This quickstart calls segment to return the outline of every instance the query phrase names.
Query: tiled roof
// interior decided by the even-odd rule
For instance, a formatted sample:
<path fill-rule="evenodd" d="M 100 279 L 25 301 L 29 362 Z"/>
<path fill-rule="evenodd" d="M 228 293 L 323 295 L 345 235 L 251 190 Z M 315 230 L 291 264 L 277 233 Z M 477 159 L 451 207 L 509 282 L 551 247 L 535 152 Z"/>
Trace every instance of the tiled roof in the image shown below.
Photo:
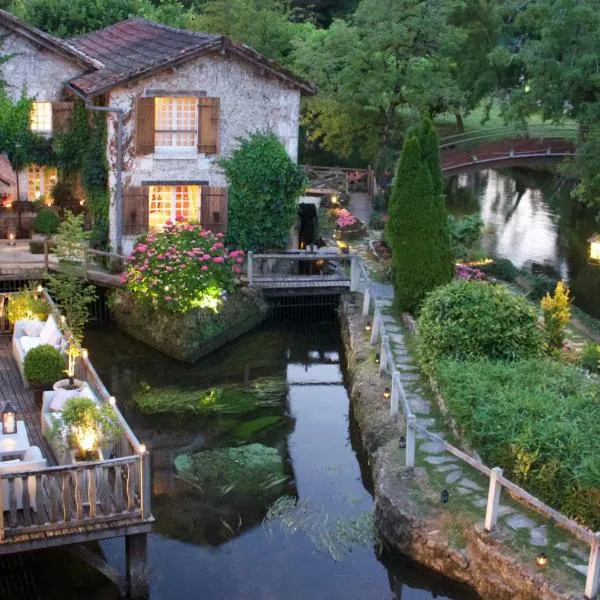
<path fill-rule="evenodd" d="M 278 66 L 272 61 L 243 45 L 232 42 L 227 37 L 178 29 L 137 18 L 133 18 L 68 41 L 68 45 L 80 52 L 92 57 L 103 65 L 100 70 L 87 73 L 69 81 L 69 86 L 79 93 L 89 97 L 102 93 L 119 84 L 148 74 L 162 67 L 178 63 L 208 51 L 226 48 L 252 62 L 259 63 L 277 76 L 310 93 L 314 93 L 314 86 L 308 82 L 297 78 L 290 72 Z"/>

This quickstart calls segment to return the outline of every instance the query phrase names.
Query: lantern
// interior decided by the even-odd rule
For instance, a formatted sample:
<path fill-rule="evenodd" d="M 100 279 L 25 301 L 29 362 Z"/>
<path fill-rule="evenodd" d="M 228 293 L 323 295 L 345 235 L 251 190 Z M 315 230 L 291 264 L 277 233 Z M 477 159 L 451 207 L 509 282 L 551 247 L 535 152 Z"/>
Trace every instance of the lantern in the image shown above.
<path fill-rule="evenodd" d="M 600 235 L 597 234 L 589 238 L 588 241 L 590 245 L 590 250 L 589 259 L 594 262 L 600 262 Z"/>
<path fill-rule="evenodd" d="M 448 490 L 444 489 L 441 493 L 441 502 L 443 503 L 447 503 L 449 500 L 449 494 Z"/>
<path fill-rule="evenodd" d="M 17 433 L 16 411 L 9 402 L 5 404 L 4 409 L 2 413 L 2 432 L 4 435 Z"/>
<path fill-rule="evenodd" d="M 366 332 L 370 332 L 372 330 L 372 326 L 370 322 L 367 322 L 364 327 Z"/>
<path fill-rule="evenodd" d="M 337 195 L 333 195 L 331 198 L 331 203 L 334 205 L 338 205 L 339 201 L 339 199 Z"/>
<path fill-rule="evenodd" d="M 405 436 L 401 435 L 399 439 L 399 448 L 401 449 L 405 449 L 406 447 L 406 440 Z"/>
<path fill-rule="evenodd" d="M 380 355 L 379 353 L 375 355 L 375 362 L 376 364 L 380 364 Z"/>
<path fill-rule="evenodd" d="M 387 387 L 384 389 L 383 396 L 385 399 L 389 399 L 391 395 L 391 392 L 389 387 Z"/>
<path fill-rule="evenodd" d="M 11 228 L 7 233 L 8 243 L 9 246 L 16 246 L 16 235 L 15 230 Z"/>

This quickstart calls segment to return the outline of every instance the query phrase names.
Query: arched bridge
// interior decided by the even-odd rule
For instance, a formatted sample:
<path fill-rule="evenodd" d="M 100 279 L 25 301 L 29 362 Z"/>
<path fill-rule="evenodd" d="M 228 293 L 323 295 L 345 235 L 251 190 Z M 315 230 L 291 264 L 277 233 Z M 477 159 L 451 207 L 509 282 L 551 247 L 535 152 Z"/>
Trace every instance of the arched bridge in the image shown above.
<path fill-rule="evenodd" d="M 542 161 L 558 161 L 575 154 L 578 130 L 576 126 L 568 126 L 536 125 L 523 130 L 512 127 L 504 127 L 454 135 L 440 139 L 441 164 L 443 172 L 448 175 L 468 169 L 479 168 L 483 165 L 492 167 L 497 166 L 505 167 Z"/>

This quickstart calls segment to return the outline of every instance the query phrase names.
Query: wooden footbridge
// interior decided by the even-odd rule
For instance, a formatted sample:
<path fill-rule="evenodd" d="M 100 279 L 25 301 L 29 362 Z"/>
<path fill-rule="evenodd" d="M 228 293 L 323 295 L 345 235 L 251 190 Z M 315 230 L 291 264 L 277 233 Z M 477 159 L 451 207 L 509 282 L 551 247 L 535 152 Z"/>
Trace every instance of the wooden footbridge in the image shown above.
<path fill-rule="evenodd" d="M 267 296 L 286 296 L 337 295 L 349 291 L 356 291 L 360 267 L 357 255 L 330 253 L 332 252 L 287 252 L 275 254 L 255 254 L 249 251 L 247 269 L 248 285 L 261 290 Z"/>
<path fill-rule="evenodd" d="M 139 442 L 101 381 L 85 353 L 76 360 L 75 377 L 88 383 L 96 398 L 112 407 L 122 432 L 114 444 L 111 456 L 102 460 L 61 464 L 42 432 L 40 410 L 35 401 L 33 391 L 24 388 L 11 348 L 11 331 L 5 315 L 12 294 L 0 294 L 0 401 L 14 405 L 18 421 L 24 421 L 29 443 L 40 448 L 48 466 L 40 470 L 0 473 L 0 556 L 48 548 L 66 546 L 112 579 L 123 592 L 129 591 L 131 597 L 144 597 L 147 593 L 146 564 L 146 539 L 154 520 L 150 510 L 151 488 L 150 457 L 144 445 Z M 128 585 L 101 557 L 80 544 L 116 537 L 125 537 Z M 57 323 L 62 322 L 59 313 L 45 290 L 43 295 Z M 69 332 L 62 331 L 69 340 Z"/>

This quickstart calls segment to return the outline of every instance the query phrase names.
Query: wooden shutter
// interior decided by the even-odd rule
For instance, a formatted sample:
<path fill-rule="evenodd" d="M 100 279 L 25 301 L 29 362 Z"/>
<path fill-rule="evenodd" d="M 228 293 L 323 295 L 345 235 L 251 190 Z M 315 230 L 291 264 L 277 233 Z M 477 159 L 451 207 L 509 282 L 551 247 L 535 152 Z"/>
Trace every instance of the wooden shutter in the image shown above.
<path fill-rule="evenodd" d="M 136 155 L 146 155 L 154 152 L 155 142 L 155 104 L 154 97 L 141 97 L 137 99 L 136 108 Z"/>
<path fill-rule="evenodd" d="M 73 116 L 74 102 L 52 102 L 52 126 L 53 134 L 65 132 Z"/>
<path fill-rule="evenodd" d="M 143 233 L 148 230 L 149 216 L 149 186 L 131 186 L 124 189 L 123 198 L 123 233 L 126 235 L 135 235 Z"/>
<path fill-rule="evenodd" d="M 206 154 L 219 154 L 220 105 L 220 98 L 199 97 L 198 130 L 198 152 Z"/>
<path fill-rule="evenodd" d="M 201 186 L 201 199 L 200 222 L 203 227 L 217 233 L 225 233 L 227 225 L 227 188 L 223 188 L 206 186 Z"/>

